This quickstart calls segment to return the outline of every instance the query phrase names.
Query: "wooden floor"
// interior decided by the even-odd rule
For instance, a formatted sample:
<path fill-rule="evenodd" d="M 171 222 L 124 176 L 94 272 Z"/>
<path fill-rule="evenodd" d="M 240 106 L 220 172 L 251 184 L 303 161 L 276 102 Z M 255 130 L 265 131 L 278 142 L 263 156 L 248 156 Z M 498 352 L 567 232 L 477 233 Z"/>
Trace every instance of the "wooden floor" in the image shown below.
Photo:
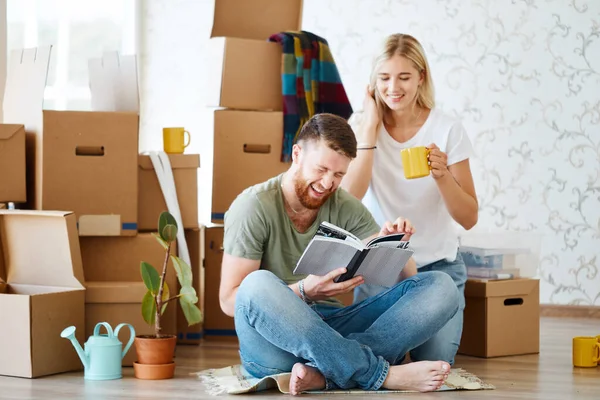
<path fill-rule="evenodd" d="M 583 319 L 543 317 L 541 321 L 541 353 L 537 355 L 507 357 L 490 360 L 458 356 L 456 366 L 463 368 L 496 386 L 496 390 L 488 391 L 400 394 L 392 394 L 383 396 L 425 399 L 542 399 L 546 400 L 587 399 L 600 399 L 600 367 L 589 369 L 573 368 L 571 362 L 571 337 L 576 336 L 600 335 L 600 319 Z M 112 381 L 84 381 L 82 373 L 71 373 L 30 380 L 17 378 L 0 377 L 0 399 L 150 399 L 213 399 L 205 392 L 201 383 L 189 373 L 205 369 L 222 367 L 239 362 L 236 346 L 229 343 L 207 342 L 200 346 L 178 346 L 176 359 L 178 364 L 175 379 L 163 381 L 145 381 L 134 379 L 132 368 L 124 368 L 124 379 Z M 218 396 L 241 399 L 269 397 L 291 398 L 278 392 L 271 391 L 245 396 Z M 375 399 L 368 394 L 352 396 L 353 399 Z M 316 396 L 303 395 L 302 398 L 329 398 L 325 395 Z M 8 362 L 0 358 L 1 362 Z"/>

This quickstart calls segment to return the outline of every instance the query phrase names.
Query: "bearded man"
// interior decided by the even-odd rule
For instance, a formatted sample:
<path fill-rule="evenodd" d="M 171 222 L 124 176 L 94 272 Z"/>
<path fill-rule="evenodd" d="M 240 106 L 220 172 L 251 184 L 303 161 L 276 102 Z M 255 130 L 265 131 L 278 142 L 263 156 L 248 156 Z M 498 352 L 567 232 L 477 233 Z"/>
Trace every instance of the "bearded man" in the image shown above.
<path fill-rule="evenodd" d="M 224 250 L 220 288 L 220 304 L 225 314 L 234 317 L 242 364 L 249 373 L 258 378 L 291 371 L 290 394 L 318 389 L 359 388 L 366 390 L 393 389 L 432 391 L 441 387 L 450 370 L 449 363 L 437 360 L 401 364 L 405 354 L 428 340 L 454 316 L 459 306 L 459 293 L 451 278 L 443 272 L 426 272 L 417 275 L 414 260 L 410 260 L 402 271 L 400 282 L 375 296 L 346 307 L 332 297 L 351 291 L 364 281 L 360 276 L 336 284 L 335 279 L 346 271 L 342 266 L 325 276 L 299 276 L 292 274 L 295 265 L 322 222 L 327 221 L 352 233 L 365 242 L 377 236 L 403 232 L 406 239 L 415 232 L 409 221 L 399 218 L 380 227 L 360 201 L 339 187 L 340 183 L 357 151 L 377 151 L 372 147 L 360 147 L 351 128 L 343 118 L 324 113 L 315 115 L 302 128 L 292 149 L 292 163 L 288 171 L 265 182 L 248 188 L 237 197 L 225 215 Z"/>

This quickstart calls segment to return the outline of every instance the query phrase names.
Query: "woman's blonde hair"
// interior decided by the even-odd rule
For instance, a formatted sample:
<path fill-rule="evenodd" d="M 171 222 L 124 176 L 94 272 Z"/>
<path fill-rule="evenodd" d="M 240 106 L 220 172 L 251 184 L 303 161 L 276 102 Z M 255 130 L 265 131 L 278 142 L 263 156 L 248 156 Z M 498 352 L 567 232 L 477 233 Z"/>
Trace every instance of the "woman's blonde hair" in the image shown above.
<path fill-rule="evenodd" d="M 422 82 L 418 89 L 416 97 L 416 105 L 430 109 L 434 107 L 435 103 L 434 96 L 434 90 L 428 62 L 421 44 L 413 36 L 406 34 L 392 34 L 385 39 L 383 48 L 380 54 L 374 61 L 370 79 L 370 89 L 373 90 L 380 117 L 382 118 L 387 107 L 376 88 L 376 84 L 378 73 L 382 63 L 398 55 L 404 57 L 412 62 L 414 66 L 420 73 L 423 78 Z"/>

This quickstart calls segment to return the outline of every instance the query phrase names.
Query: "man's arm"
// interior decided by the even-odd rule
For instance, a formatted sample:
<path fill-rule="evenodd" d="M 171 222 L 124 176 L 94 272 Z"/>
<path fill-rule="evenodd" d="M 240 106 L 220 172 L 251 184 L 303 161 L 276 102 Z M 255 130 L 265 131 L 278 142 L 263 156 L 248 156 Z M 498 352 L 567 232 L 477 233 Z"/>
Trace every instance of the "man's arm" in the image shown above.
<path fill-rule="evenodd" d="M 226 315 L 233 317 L 235 312 L 235 302 L 238 289 L 244 278 L 252 272 L 258 270 L 260 266 L 260 260 L 251 260 L 230 255 L 225 253 L 223 257 L 221 269 L 221 279 L 219 292 L 220 304 L 221 308 Z M 342 283 L 334 283 L 333 279 L 345 272 L 345 269 L 333 271 L 325 277 L 321 277 L 310 275 L 310 283 L 306 285 L 307 295 L 309 291 L 312 295 L 311 299 L 315 300 L 334 296 L 351 290 L 355 287 L 362 283 L 362 278 L 354 278 Z M 296 283 L 288 285 L 296 295 L 300 297 L 300 293 L 297 281 Z"/>
<path fill-rule="evenodd" d="M 252 272 L 258 270 L 260 266 L 260 260 L 252 260 L 234 256 L 224 253 L 221 268 L 221 277 L 219 295 L 221 308 L 226 315 L 233 317 L 235 310 L 235 301 L 238 288 L 245 277 Z"/>

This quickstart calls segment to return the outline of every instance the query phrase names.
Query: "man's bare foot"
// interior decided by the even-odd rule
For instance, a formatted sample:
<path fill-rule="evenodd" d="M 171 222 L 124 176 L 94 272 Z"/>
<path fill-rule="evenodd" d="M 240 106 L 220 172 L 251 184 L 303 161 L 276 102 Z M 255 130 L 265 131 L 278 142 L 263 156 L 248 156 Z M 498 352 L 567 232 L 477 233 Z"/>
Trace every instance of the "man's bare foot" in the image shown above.
<path fill-rule="evenodd" d="M 450 371 L 450 365 L 442 361 L 423 361 L 400 365 L 391 366 L 388 374 L 381 388 L 393 390 L 414 390 L 422 392 L 434 391 L 438 389 L 442 386 Z"/>
<path fill-rule="evenodd" d="M 325 389 L 325 378 L 316 368 L 305 365 L 301 363 L 296 363 L 292 368 L 289 386 L 289 392 L 293 395 L 297 395 L 304 391 L 321 389 Z"/>

